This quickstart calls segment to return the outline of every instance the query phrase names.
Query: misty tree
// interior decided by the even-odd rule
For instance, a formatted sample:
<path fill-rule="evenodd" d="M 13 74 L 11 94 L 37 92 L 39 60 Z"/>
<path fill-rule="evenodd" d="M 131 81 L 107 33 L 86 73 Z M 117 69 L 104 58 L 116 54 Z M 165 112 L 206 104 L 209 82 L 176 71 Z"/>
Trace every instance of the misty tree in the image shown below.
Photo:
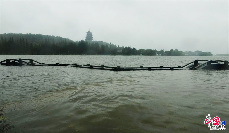
<path fill-rule="evenodd" d="M 150 49 L 141 49 L 137 50 L 136 48 L 126 47 L 120 47 L 110 43 L 98 42 L 93 42 L 93 41 L 89 43 L 86 41 L 80 40 L 82 41 L 77 41 L 75 42 L 69 39 L 60 37 L 58 36 L 53 36 L 37 34 L 16 34 L 11 33 L 7 34 L 0 34 L 0 54 L 5 55 L 21 55 L 19 54 L 28 55 L 61 55 L 59 54 L 66 55 L 81 55 L 85 54 L 92 55 L 140 55 L 153 56 L 157 55 L 166 56 L 176 56 L 189 55 L 202 56 L 206 56 L 213 55 L 209 52 L 196 51 L 194 52 L 183 52 L 176 49 L 174 50 L 172 49 L 168 51 L 160 50 L 159 51 Z"/>

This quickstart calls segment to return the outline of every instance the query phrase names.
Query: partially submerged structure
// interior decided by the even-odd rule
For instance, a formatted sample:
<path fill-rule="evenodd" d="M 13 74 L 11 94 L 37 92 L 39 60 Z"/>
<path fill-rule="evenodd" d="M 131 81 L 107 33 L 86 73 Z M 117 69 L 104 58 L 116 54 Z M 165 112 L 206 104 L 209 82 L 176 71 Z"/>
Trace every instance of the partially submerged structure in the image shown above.
<path fill-rule="evenodd" d="M 112 66 L 100 65 L 90 65 L 92 64 L 81 65 L 74 63 L 76 64 L 59 64 L 61 63 L 49 64 L 41 63 L 32 59 L 8 59 L 1 61 L 0 64 L 6 66 L 68 66 L 81 68 L 96 69 L 102 70 L 121 71 L 129 71 L 146 70 L 150 71 L 155 70 L 229 70 L 228 61 L 218 60 L 196 60 L 187 64 L 183 66 L 169 67 L 164 66 L 154 67 L 150 66 L 146 67 L 147 66 L 131 67 Z"/>

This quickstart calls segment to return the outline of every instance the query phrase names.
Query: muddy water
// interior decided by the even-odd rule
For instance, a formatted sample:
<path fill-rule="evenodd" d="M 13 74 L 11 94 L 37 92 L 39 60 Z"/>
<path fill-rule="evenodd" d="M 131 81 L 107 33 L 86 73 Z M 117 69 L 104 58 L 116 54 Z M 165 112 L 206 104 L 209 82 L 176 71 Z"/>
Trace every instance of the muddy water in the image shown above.
<path fill-rule="evenodd" d="M 217 115 L 226 122 L 226 129 L 229 118 L 229 71 L 205 71 L 201 70 L 193 71 L 189 70 L 175 71 L 143 71 L 117 72 L 96 70 L 84 69 L 69 67 L 32 67 L 28 66 L 18 67 L 10 67 L 0 66 L 0 106 L 2 109 L 0 118 L 5 121 L 2 125 L 7 124 L 11 126 L 5 129 L 4 132 L 29 133 L 41 133 L 39 132 L 48 133 L 106 133 L 110 132 L 117 133 L 139 133 L 162 132 L 209 132 L 209 128 L 203 124 L 206 115 L 209 114 L 213 117 Z M 40 62 L 49 63 L 71 63 L 86 64 L 120 66 L 173 66 L 184 65 L 196 59 L 217 59 L 228 60 L 228 57 L 159 57 L 137 56 L 0 56 L 0 61 L 9 58 L 31 58 Z"/>

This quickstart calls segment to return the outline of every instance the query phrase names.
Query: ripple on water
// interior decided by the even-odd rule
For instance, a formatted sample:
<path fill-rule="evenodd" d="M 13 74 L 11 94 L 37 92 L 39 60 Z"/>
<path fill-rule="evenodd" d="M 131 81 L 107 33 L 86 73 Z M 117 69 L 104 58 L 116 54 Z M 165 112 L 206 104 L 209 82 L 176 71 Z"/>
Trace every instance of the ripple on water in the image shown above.
<path fill-rule="evenodd" d="M 209 132 L 207 126 L 203 124 L 203 120 L 208 113 L 214 116 L 218 115 L 223 120 L 228 121 L 229 116 L 227 112 L 229 109 L 228 103 L 229 99 L 228 95 L 229 81 L 228 79 L 229 71 L 156 71 L 116 72 L 92 70 L 67 67 L 4 67 L 0 66 L 0 90 L 1 98 L 0 102 L 4 107 L 4 117 L 7 117 L 15 127 L 11 132 L 31 132 L 35 133 L 44 132 L 80 132 L 84 133 L 95 132 L 105 133 L 110 132 L 136 132 L 140 133 L 161 132 Z M 144 65 L 142 66 L 179 65 L 192 61 L 197 57 L 172 57 L 118 56 L 23 56 L 26 58 L 33 58 L 41 62 L 51 62 L 87 64 L 88 63 L 97 65 L 106 64 L 110 65 L 135 66 Z M 0 58 L 15 58 L 15 56 L 0 56 Z M 199 57 L 202 59 L 213 59 L 216 57 Z"/>

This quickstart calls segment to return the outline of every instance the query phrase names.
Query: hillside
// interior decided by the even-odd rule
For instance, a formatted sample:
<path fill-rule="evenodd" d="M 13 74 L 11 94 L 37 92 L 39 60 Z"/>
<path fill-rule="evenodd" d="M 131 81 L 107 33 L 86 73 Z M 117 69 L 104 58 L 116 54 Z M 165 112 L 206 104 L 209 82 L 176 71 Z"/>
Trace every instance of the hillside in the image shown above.
<path fill-rule="evenodd" d="M 209 56 L 213 55 L 209 52 L 196 51 L 194 52 L 189 51 L 187 52 L 180 51 L 176 49 L 172 49 L 168 51 L 152 49 L 140 49 L 138 50 L 134 48 L 128 47 L 120 47 L 110 43 L 108 43 L 101 41 L 95 41 L 89 42 L 81 40 L 82 41 L 77 41 L 75 42 L 69 39 L 60 37 L 59 36 L 55 36 L 36 34 L 23 34 L 9 33 L 7 34 L 0 34 L 0 54 L 5 55 L 61 55 L 70 55 L 68 54 L 75 55 L 80 55 L 84 54 L 89 55 L 142 55 L 153 56 L 157 55 L 164 56 Z"/>
<path fill-rule="evenodd" d="M 28 43 L 37 44 L 35 43 L 44 44 L 51 44 L 49 43 L 55 44 L 59 43 L 61 44 L 62 42 L 66 42 L 70 43 L 71 42 L 75 42 L 67 38 L 63 38 L 58 36 L 45 35 L 39 34 L 32 34 L 28 33 L 30 34 L 13 33 L 9 33 L 7 34 L 0 34 L 1 41 L 3 39 L 9 40 L 10 39 L 14 39 L 12 40 L 17 42 L 21 41 L 24 41 Z"/>
<path fill-rule="evenodd" d="M 69 39 L 60 37 L 59 36 L 55 36 L 36 34 L 23 34 L 10 33 L 6 34 L 0 34 L 0 54 L 5 55 L 11 54 L 14 55 L 38 55 L 42 54 L 46 55 L 55 54 L 115 54 L 113 49 L 117 49 L 117 46 L 102 41 L 89 43 L 84 41 L 75 42 Z"/>

